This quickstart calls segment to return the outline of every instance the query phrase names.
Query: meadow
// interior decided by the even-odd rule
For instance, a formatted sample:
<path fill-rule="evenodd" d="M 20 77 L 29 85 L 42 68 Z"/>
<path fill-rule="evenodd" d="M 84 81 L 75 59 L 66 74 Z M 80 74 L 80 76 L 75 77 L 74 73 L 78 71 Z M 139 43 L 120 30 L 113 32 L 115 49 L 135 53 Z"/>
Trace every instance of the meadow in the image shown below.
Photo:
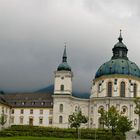
<path fill-rule="evenodd" d="M 60 138 L 46 137 L 38 137 L 24 136 L 20 136 L 16 137 L 0 137 L 0 140 L 74 140 L 76 139 L 68 138 Z M 83 139 L 81 140 L 85 140 L 87 139 Z M 88 138 L 88 140 L 89 140 L 89 139 Z"/>

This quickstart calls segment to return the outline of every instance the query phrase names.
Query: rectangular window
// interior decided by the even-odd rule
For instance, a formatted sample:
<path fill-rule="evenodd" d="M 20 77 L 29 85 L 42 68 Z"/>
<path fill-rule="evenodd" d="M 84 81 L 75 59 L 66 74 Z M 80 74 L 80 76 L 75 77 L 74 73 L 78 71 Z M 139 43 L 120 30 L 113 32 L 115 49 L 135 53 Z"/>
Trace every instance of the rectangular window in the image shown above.
<path fill-rule="evenodd" d="M 24 114 L 24 109 L 21 109 L 20 112 L 22 114 Z"/>
<path fill-rule="evenodd" d="M 14 114 L 14 109 L 12 109 L 11 113 Z"/>
<path fill-rule="evenodd" d="M 43 110 L 41 108 L 40 113 L 41 114 L 43 114 Z"/>
<path fill-rule="evenodd" d="M 23 124 L 23 117 L 20 117 L 20 124 Z"/>
<path fill-rule="evenodd" d="M 94 119 L 90 118 L 90 123 L 91 127 L 93 124 L 93 120 Z"/>
<path fill-rule="evenodd" d="M 43 118 L 39 118 L 39 124 L 43 124 Z"/>
<path fill-rule="evenodd" d="M 33 109 L 30 109 L 30 114 L 33 114 Z"/>
<path fill-rule="evenodd" d="M 14 123 L 14 117 L 11 117 L 10 120 L 11 123 Z"/>
<path fill-rule="evenodd" d="M 91 107 L 91 114 L 93 114 L 93 107 Z"/>
<path fill-rule="evenodd" d="M 2 113 L 4 113 L 4 107 L 2 107 Z"/>
<path fill-rule="evenodd" d="M 100 93 L 102 89 L 102 83 L 99 83 L 98 88 L 98 92 Z"/>
<path fill-rule="evenodd" d="M 8 112 L 8 108 L 6 108 L 6 114 Z"/>
<path fill-rule="evenodd" d="M 53 110 L 51 108 L 49 111 L 50 116 L 51 115 L 53 114 Z"/>
<path fill-rule="evenodd" d="M 49 118 L 49 123 L 51 126 L 52 122 L 52 118 Z"/>
<path fill-rule="evenodd" d="M 59 107 L 60 112 L 63 112 L 63 104 L 60 104 Z"/>

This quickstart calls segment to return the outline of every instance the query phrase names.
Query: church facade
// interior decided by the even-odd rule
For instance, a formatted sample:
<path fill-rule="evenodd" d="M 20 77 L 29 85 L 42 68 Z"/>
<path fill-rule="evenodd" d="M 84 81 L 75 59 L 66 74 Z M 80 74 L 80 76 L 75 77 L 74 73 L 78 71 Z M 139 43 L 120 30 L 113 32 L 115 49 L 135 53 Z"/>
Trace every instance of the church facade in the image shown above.
<path fill-rule="evenodd" d="M 14 124 L 21 125 L 30 124 L 28 125 L 48 126 L 64 128 L 69 128 L 68 118 L 72 113 L 80 109 L 84 115 L 88 117 L 88 123 L 81 126 L 87 128 L 101 128 L 102 126 L 100 122 L 100 115 L 97 111 L 102 108 L 107 111 L 111 105 L 116 107 L 118 111 L 129 118 L 133 123 L 133 128 L 138 130 L 138 122 L 139 124 L 138 116 L 134 112 L 135 107 L 134 100 L 135 97 L 140 97 L 140 69 L 135 63 L 130 61 L 127 55 L 128 50 L 123 41 L 122 35 L 120 31 L 120 35 L 118 41 L 114 46 L 112 50 L 113 51 L 113 55 L 110 60 L 102 64 L 97 71 L 91 85 L 91 92 L 89 98 L 83 98 L 77 97 L 73 95 L 72 85 L 73 77 L 74 76 L 71 68 L 68 64 L 67 60 L 66 47 L 65 47 L 62 59 L 62 62 L 54 73 L 54 92 L 52 96 L 50 93 L 38 93 L 34 94 L 29 93 L 23 94 L 2 95 L 0 102 L 0 113 L 5 115 L 7 107 L 7 122 L 6 127 Z"/>

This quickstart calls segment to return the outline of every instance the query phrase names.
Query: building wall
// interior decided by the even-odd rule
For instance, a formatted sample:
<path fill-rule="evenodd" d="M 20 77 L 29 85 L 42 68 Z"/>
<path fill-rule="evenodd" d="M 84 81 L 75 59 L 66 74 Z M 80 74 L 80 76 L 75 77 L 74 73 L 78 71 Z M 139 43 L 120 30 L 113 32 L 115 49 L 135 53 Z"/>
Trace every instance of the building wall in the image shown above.
<path fill-rule="evenodd" d="M 10 116 L 10 106 L 0 103 L 0 117 L 3 113 L 4 114 L 6 118 L 6 122 L 3 127 L 4 128 L 6 128 L 10 126 L 10 118 L 9 120 Z M 2 129 L 2 125 L 0 123 L 0 131 Z"/>
<path fill-rule="evenodd" d="M 98 79 L 93 80 L 91 92 L 91 98 L 94 97 L 106 97 L 107 95 L 107 86 L 108 82 L 112 82 L 113 91 L 112 92 L 112 96 L 115 97 L 119 97 L 120 95 L 120 84 L 122 81 L 125 82 L 126 88 L 125 86 L 126 96 L 124 97 L 134 97 L 134 93 L 133 86 L 135 84 L 137 84 L 137 97 L 140 97 L 140 80 L 139 78 L 135 78 L 131 76 L 119 75 L 114 75 L 112 76 L 103 76 L 100 78 L 96 78 Z M 117 80 L 116 84 L 115 85 L 115 80 Z"/>
<path fill-rule="evenodd" d="M 88 108 L 89 100 L 76 98 L 69 95 L 54 95 L 54 99 L 53 112 L 53 126 L 62 128 L 66 128 L 70 127 L 68 121 L 68 117 L 73 113 L 79 108 L 81 109 L 83 114 L 88 117 Z M 59 117 L 62 116 L 63 120 L 62 122 L 59 121 Z M 61 105 L 63 105 L 63 111 L 61 111 L 60 106 Z M 83 127 L 87 127 L 87 123 L 86 126 L 81 126 Z"/>
<path fill-rule="evenodd" d="M 137 86 L 137 90 L 136 93 L 137 93 L 136 97 L 140 97 L 140 79 L 131 76 L 119 75 L 114 75 L 112 76 L 103 76 L 94 80 L 93 81 L 91 92 L 90 101 L 90 115 L 89 113 L 90 118 L 89 121 L 90 119 L 89 125 L 90 123 L 90 127 L 94 127 L 98 128 L 99 126 L 99 119 L 100 115 L 98 112 L 98 111 L 102 106 L 106 111 L 110 106 L 114 105 L 121 114 L 125 109 L 125 111 L 123 114 L 127 116 L 132 122 L 133 126 L 134 129 L 138 129 L 138 114 L 137 116 L 134 112 L 135 107 L 134 98 L 134 84 L 138 85 Z M 120 97 L 120 84 L 122 81 L 125 82 L 125 97 Z M 112 97 L 108 97 L 107 92 L 108 94 L 108 82 L 112 82 Z M 115 83 L 116 79 L 118 81 Z"/>
<path fill-rule="evenodd" d="M 28 125 L 30 124 L 30 125 L 39 126 L 51 126 L 53 125 L 49 123 L 50 119 L 52 119 L 52 113 L 53 115 L 52 108 L 12 108 L 11 113 L 11 118 L 10 116 L 11 120 L 10 118 L 11 122 L 11 125 Z M 31 124 L 29 123 L 32 123 L 28 120 L 33 119 L 33 124 Z M 41 118 L 42 120 L 42 124 L 40 123 L 39 122 Z M 24 110 L 24 113 L 21 113 L 21 110 Z M 33 112 L 31 115 L 30 111 L 33 110 Z M 40 110 L 44 111 L 42 112 L 44 113 L 40 113 Z M 21 118 L 23 118 L 23 123 L 21 119 Z"/>
<path fill-rule="evenodd" d="M 90 128 L 99 128 L 99 123 L 100 113 L 99 115 L 98 111 L 101 107 L 105 109 L 106 111 L 108 110 L 110 106 L 115 106 L 120 113 L 124 113 L 122 114 L 126 116 L 132 121 L 132 124 L 133 128 L 137 130 L 138 128 L 138 114 L 137 116 L 134 112 L 135 105 L 133 101 L 133 99 L 129 99 L 123 98 L 125 99 L 117 98 L 92 98 L 90 101 L 90 107 L 89 116 L 90 116 L 89 120 Z M 125 107 L 125 111 L 124 109 Z"/>
<path fill-rule="evenodd" d="M 55 78 L 54 89 L 54 93 L 57 94 L 71 94 L 72 92 L 72 76 L 73 76 L 72 72 L 62 71 L 56 71 L 55 74 Z M 61 88 L 61 85 L 64 85 L 64 89 L 62 92 Z"/>

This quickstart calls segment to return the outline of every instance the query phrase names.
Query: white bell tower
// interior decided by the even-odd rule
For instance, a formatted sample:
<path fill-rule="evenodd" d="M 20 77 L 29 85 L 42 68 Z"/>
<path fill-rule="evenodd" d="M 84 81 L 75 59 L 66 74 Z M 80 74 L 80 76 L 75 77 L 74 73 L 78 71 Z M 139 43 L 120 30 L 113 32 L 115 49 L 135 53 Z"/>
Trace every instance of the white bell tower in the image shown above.
<path fill-rule="evenodd" d="M 63 128 L 68 128 L 69 123 L 68 122 L 68 118 L 71 113 L 71 106 L 72 88 L 72 82 L 73 74 L 70 67 L 67 62 L 66 45 L 65 46 L 64 51 L 62 59 L 62 63 L 58 66 L 57 71 L 54 72 L 55 79 L 54 80 L 54 87 L 53 104 L 53 126 Z"/>
<path fill-rule="evenodd" d="M 72 93 L 72 80 L 73 74 L 71 70 L 71 68 L 68 64 L 67 61 L 66 46 L 66 44 L 64 50 L 64 51 L 62 59 L 62 63 L 58 66 L 57 71 L 54 72 L 55 77 L 54 88 L 54 94 L 65 94 L 63 95 L 67 94 L 71 95 Z"/>

